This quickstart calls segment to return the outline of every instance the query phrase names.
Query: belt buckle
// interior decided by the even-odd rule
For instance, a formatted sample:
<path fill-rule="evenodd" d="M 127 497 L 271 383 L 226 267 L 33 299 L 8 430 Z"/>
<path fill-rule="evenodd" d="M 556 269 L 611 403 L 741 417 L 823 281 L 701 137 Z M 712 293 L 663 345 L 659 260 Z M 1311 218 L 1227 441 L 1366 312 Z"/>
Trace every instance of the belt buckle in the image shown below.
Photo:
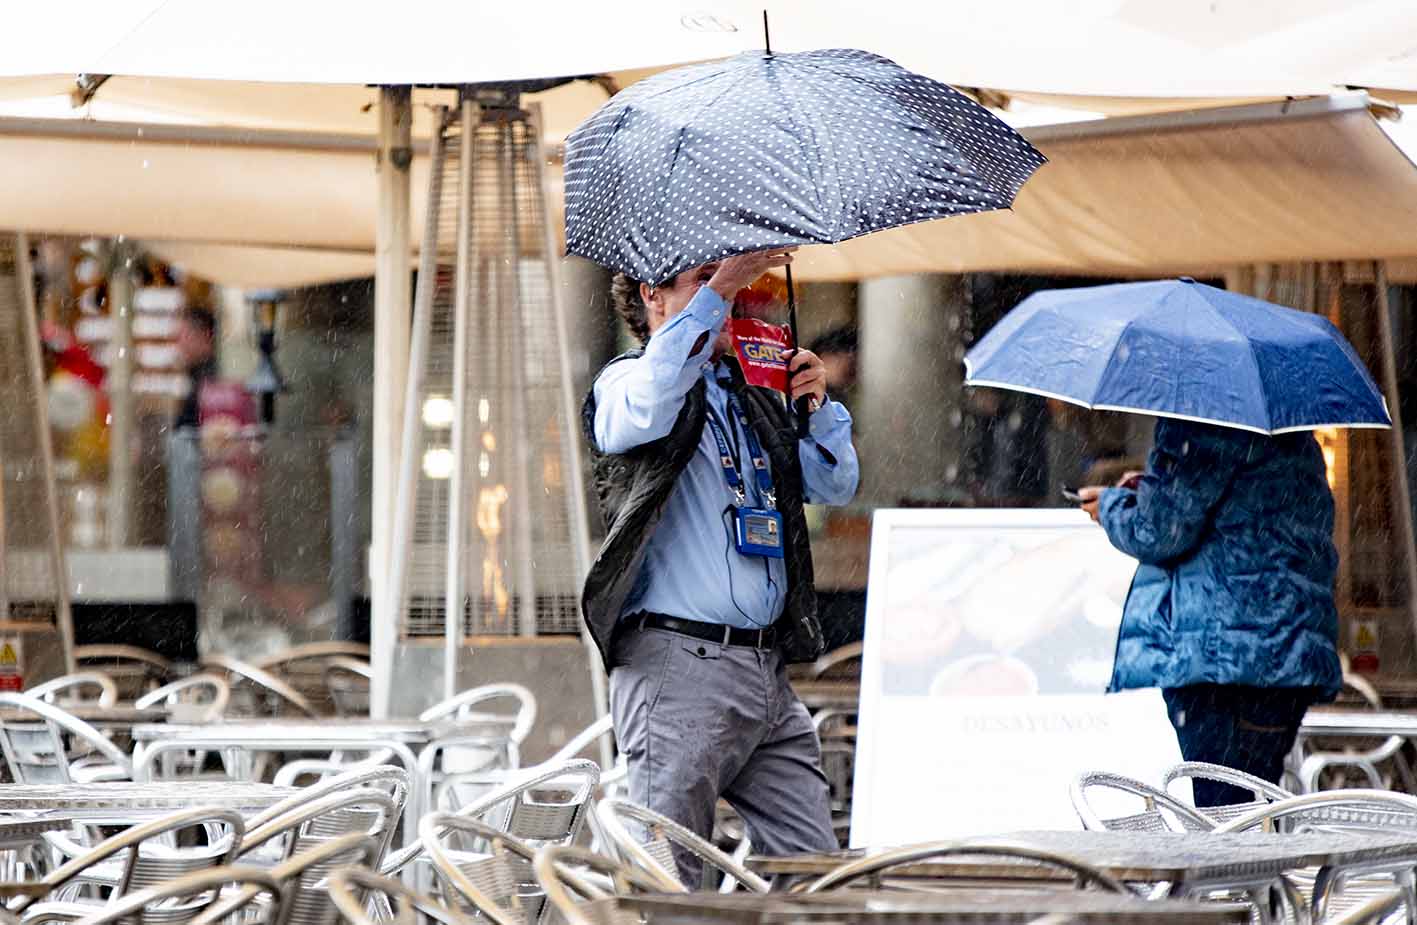
<path fill-rule="evenodd" d="M 730 643 L 732 630 L 731 626 L 725 624 L 723 627 L 723 636 L 721 641 L 721 645 L 726 646 L 732 645 Z"/>

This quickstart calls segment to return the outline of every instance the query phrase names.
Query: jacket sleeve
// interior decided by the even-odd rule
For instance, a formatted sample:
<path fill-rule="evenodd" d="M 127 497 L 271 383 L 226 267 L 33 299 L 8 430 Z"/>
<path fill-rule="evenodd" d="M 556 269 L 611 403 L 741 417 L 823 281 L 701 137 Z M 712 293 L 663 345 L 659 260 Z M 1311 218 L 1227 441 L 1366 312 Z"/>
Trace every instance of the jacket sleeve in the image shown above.
<path fill-rule="evenodd" d="M 729 313 L 727 303 L 712 289 L 703 285 L 683 310 L 664 324 L 650 338 L 641 357 L 611 364 L 593 384 L 595 402 L 594 435 L 597 447 L 604 453 L 622 453 L 668 435 L 688 394 L 712 355 L 713 345 Z"/>
<path fill-rule="evenodd" d="M 1099 520 L 1113 545 L 1144 564 L 1159 565 L 1185 557 L 1198 546 L 1210 524 L 1212 512 L 1228 488 L 1254 437 L 1242 434 L 1222 436 L 1185 422 L 1162 420 L 1157 426 L 1155 443 L 1144 474 L 1137 489 L 1109 488 L 1100 495 Z"/>
<path fill-rule="evenodd" d="M 859 479 L 859 462 L 852 440 L 852 419 L 848 410 L 839 403 L 829 400 L 809 418 L 809 437 L 797 443 L 804 481 L 805 499 L 808 503 L 844 505 L 851 501 L 857 490 Z"/>

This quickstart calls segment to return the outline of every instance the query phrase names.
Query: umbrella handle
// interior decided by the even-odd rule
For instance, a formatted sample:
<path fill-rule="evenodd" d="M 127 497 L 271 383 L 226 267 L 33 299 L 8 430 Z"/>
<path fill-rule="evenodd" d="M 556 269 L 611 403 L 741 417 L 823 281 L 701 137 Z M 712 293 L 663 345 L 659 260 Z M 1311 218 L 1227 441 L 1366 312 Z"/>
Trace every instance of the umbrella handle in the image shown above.
<path fill-rule="evenodd" d="M 799 338 L 794 284 L 790 265 L 785 267 L 789 321 L 792 338 L 793 348 L 788 358 L 789 367 L 798 350 Z M 799 440 L 804 439 L 809 435 L 810 421 L 810 411 L 807 397 L 802 397 L 793 402 L 796 424 L 796 434 Z M 790 395 L 790 376 L 788 383 Z"/>

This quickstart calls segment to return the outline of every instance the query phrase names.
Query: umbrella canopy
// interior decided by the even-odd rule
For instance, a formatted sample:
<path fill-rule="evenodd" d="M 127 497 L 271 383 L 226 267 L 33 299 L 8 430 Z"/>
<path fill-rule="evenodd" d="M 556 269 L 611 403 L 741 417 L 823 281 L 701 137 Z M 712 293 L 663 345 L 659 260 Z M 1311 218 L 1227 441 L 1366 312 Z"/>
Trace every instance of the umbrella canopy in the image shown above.
<path fill-rule="evenodd" d="M 951 88 L 862 50 L 839 49 L 786 54 L 754 51 L 722 61 L 676 69 L 648 78 L 615 96 L 567 138 L 565 168 L 567 251 L 657 285 L 690 267 L 735 254 L 791 245 L 839 242 L 879 230 L 948 216 L 1008 208 L 1021 186 L 1046 159 L 1020 135 L 981 106 Z"/>
<path fill-rule="evenodd" d="M 1390 427 L 1391 421 L 1382 394 L 1351 346 L 1327 319 L 1183 279 L 1039 292 L 1026 299 L 994 327 L 966 356 L 966 384 L 1031 392 L 1100 410 L 1129 411 L 1212 423 L 1268 434 L 1328 427 Z"/>

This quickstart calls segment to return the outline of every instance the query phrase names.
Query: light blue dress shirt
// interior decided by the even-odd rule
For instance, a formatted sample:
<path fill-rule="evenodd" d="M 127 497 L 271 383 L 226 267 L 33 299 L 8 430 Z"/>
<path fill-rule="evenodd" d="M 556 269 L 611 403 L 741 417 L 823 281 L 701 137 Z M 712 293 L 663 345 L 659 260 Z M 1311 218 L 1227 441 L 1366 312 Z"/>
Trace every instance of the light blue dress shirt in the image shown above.
<path fill-rule="evenodd" d="M 725 478 L 716 442 L 706 421 L 697 450 L 673 489 L 621 616 L 643 610 L 744 629 L 770 626 L 783 611 L 786 587 L 784 560 L 738 554 L 734 543 L 731 507 L 736 499 Z M 728 392 L 717 382 L 728 370 L 711 360 L 713 345 L 729 313 L 728 305 L 713 289 L 703 285 L 684 310 L 660 327 L 648 341 L 643 356 L 611 364 L 595 382 L 595 438 L 601 452 L 621 453 L 668 435 L 690 389 L 703 378 L 710 411 L 730 427 L 750 506 L 763 507 L 739 421 L 728 406 Z M 810 417 L 810 436 L 798 443 L 807 502 L 844 505 L 855 495 L 860 470 L 851 438 L 851 416 L 844 406 L 829 400 Z"/>

